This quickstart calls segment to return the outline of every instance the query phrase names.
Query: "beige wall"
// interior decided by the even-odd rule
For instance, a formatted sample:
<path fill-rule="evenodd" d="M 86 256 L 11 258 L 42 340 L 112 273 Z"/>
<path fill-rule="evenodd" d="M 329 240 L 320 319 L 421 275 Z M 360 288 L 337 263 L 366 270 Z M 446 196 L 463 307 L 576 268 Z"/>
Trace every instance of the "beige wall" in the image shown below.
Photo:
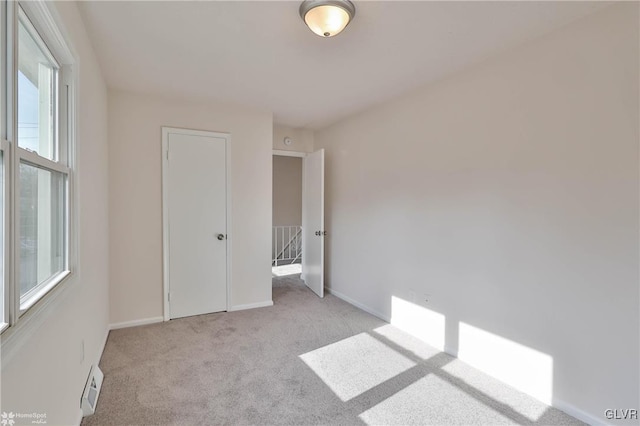
<path fill-rule="evenodd" d="M 313 152 L 314 133 L 311 130 L 287 127 L 282 125 L 274 124 L 273 127 L 273 149 L 276 150 L 294 151 L 301 152 Z M 283 143 L 285 137 L 289 137 L 292 141 L 291 145 L 287 146 Z"/>
<path fill-rule="evenodd" d="M 97 363 L 105 342 L 108 322 L 108 239 L 107 97 L 106 87 L 75 2 L 56 2 L 49 4 L 62 23 L 64 36 L 72 46 L 78 63 L 79 83 L 77 87 L 78 115 L 76 143 L 77 179 L 77 219 L 78 267 L 50 304 L 30 320 L 15 337 L 7 342 L 3 335 L 0 405 L 0 412 L 45 413 L 47 425 L 78 424 L 80 420 L 80 398 L 92 364 Z"/>
<path fill-rule="evenodd" d="M 393 319 L 392 296 L 413 302 L 421 313 L 429 309 L 433 318 L 444 318 L 445 348 L 455 355 L 461 347 L 463 322 L 546 355 L 552 359 L 552 397 L 554 404 L 584 419 L 604 419 L 605 408 L 636 407 L 639 399 L 638 178 L 639 109 L 638 104 L 638 3 L 618 4 L 435 84 L 346 120 L 315 134 L 315 148 L 326 148 L 328 287 L 381 316 Z M 488 358 L 503 356 L 495 345 L 475 348 Z M 507 359 L 506 363 L 531 370 L 517 359 Z M 418 333 L 423 325 L 413 322 Z"/>
<path fill-rule="evenodd" d="M 110 229 L 111 234 L 110 255 L 111 276 L 110 297 L 111 304 L 110 319 L 112 324 L 160 317 L 163 313 L 162 285 L 161 156 L 161 127 L 165 126 L 231 133 L 231 228 L 229 234 L 232 249 L 231 290 L 231 308 L 249 304 L 271 302 L 270 250 L 271 242 L 272 119 L 271 112 L 257 111 L 227 105 L 195 104 L 109 91 L 109 107 Z"/>
<path fill-rule="evenodd" d="M 272 220 L 273 226 L 282 226 L 301 225 L 302 215 L 302 158 L 279 156 L 273 156 L 273 213 Z"/>

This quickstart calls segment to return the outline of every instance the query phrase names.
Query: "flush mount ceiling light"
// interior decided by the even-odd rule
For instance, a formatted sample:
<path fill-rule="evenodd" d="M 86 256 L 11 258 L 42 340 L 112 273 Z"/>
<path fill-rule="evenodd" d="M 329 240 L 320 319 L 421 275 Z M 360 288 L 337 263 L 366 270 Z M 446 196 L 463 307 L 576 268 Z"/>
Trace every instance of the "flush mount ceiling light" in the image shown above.
<path fill-rule="evenodd" d="M 355 15 L 355 6 L 350 0 L 305 0 L 300 6 L 299 11 L 300 15 L 310 29 L 316 34 L 322 37 L 331 37 L 340 33 L 349 23 Z"/>

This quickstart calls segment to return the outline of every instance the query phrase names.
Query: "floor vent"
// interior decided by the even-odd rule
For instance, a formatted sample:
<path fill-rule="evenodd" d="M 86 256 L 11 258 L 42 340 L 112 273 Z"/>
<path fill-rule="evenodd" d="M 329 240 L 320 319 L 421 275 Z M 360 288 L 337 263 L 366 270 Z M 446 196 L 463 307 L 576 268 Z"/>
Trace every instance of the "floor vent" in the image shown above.
<path fill-rule="evenodd" d="M 90 372 L 82 397 L 81 406 L 84 417 L 94 414 L 96 408 L 97 402 L 104 376 L 103 374 L 97 365 L 93 365 Z"/>

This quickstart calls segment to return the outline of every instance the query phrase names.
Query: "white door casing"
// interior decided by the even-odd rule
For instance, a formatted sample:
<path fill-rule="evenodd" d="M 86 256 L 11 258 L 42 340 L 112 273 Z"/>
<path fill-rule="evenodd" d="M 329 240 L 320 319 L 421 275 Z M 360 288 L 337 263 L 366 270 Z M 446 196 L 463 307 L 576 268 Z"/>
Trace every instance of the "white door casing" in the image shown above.
<path fill-rule="evenodd" d="M 228 267 L 229 263 L 228 242 L 228 150 L 230 139 L 228 134 L 168 128 L 163 128 L 163 212 L 164 308 L 164 320 L 228 310 Z"/>
<path fill-rule="evenodd" d="M 325 236 L 324 221 L 324 150 L 322 149 L 306 156 L 303 161 L 303 202 L 302 219 L 303 235 L 302 268 L 305 284 L 320 297 L 324 297 L 324 240 Z"/>

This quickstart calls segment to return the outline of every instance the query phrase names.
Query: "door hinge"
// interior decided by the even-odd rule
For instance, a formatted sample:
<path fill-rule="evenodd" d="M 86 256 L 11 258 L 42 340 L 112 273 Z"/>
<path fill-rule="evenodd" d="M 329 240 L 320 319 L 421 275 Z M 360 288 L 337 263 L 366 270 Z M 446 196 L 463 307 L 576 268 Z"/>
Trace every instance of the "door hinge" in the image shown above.
<path fill-rule="evenodd" d="M 166 159 L 169 160 L 170 158 L 169 152 L 167 149 L 166 154 Z"/>
<path fill-rule="evenodd" d="M 167 295 L 168 295 L 168 301 L 170 301 L 171 297 L 171 293 L 169 291 Z"/>

